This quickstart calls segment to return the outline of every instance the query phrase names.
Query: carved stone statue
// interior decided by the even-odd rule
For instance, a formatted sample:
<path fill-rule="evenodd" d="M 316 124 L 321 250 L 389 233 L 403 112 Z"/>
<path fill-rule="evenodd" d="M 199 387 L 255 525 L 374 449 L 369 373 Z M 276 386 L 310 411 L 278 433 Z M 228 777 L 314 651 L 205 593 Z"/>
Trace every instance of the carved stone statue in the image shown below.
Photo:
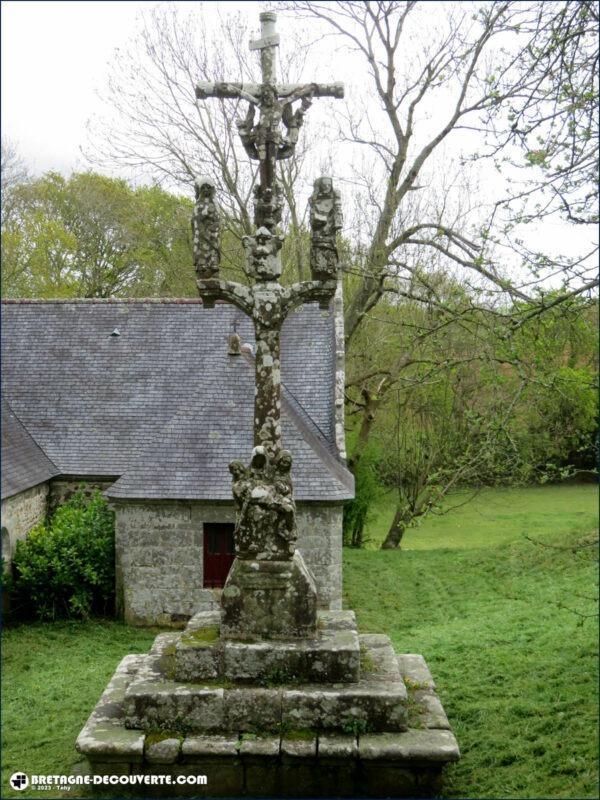
<path fill-rule="evenodd" d="M 263 188 L 260 184 L 256 184 L 253 191 L 254 195 L 254 206 L 255 210 L 254 221 L 256 228 L 265 227 L 272 231 L 281 222 L 283 206 L 283 190 L 280 182 L 275 182 L 274 187 Z"/>
<path fill-rule="evenodd" d="M 342 228 L 343 222 L 340 193 L 334 189 L 332 179 L 328 177 L 320 177 L 314 183 L 314 189 L 310 199 L 311 250 L 310 259 L 311 274 L 314 280 L 326 280 L 336 278 L 339 260 L 336 239 L 337 234 Z"/>
<path fill-rule="evenodd" d="M 198 277 L 202 279 L 211 278 L 218 274 L 220 263 L 220 224 L 219 211 L 215 198 L 216 188 L 210 177 L 198 176 L 195 181 L 195 208 L 192 220 L 194 264 Z"/>
<path fill-rule="evenodd" d="M 246 468 L 241 461 L 231 462 L 229 468 L 233 478 L 233 495 L 236 508 L 236 522 L 234 534 L 236 556 L 244 560 L 253 559 L 283 561 L 290 560 L 294 554 L 297 535 L 295 519 L 295 510 L 290 473 L 292 460 L 289 451 L 281 450 L 275 460 L 270 460 L 263 446 L 256 446 L 253 451 L 250 466 Z"/>
<path fill-rule="evenodd" d="M 254 160 L 264 160 L 268 158 L 267 151 L 268 143 L 272 142 L 276 148 L 274 152 L 276 160 L 283 160 L 291 157 L 295 150 L 299 134 L 305 115 L 312 103 L 312 95 L 309 88 L 301 87 L 298 93 L 291 93 L 284 103 L 280 100 L 276 88 L 267 84 L 262 89 L 260 97 L 254 97 L 246 93 L 240 93 L 240 97 L 248 101 L 248 109 L 245 117 L 238 117 L 236 123 L 243 146 L 248 156 Z M 258 123 L 255 124 L 255 110 L 258 105 L 262 109 Z M 283 136 L 279 128 L 281 122 L 287 131 Z M 293 103 L 300 99 L 300 107 L 294 110 Z"/>
<path fill-rule="evenodd" d="M 260 227 L 254 236 L 245 236 L 242 240 L 246 255 L 248 270 L 257 281 L 275 281 L 280 277 L 282 269 L 279 253 L 283 242 L 283 237 L 271 233 L 267 227 Z"/>
<path fill-rule="evenodd" d="M 295 150 L 299 135 L 299 130 L 302 126 L 305 114 L 312 104 L 311 96 L 305 96 L 301 98 L 301 106 L 294 112 L 292 103 L 288 102 L 284 104 L 282 112 L 282 121 L 286 129 L 286 133 L 278 150 L 278 159 L 283 160 L 291 157 Z"/>

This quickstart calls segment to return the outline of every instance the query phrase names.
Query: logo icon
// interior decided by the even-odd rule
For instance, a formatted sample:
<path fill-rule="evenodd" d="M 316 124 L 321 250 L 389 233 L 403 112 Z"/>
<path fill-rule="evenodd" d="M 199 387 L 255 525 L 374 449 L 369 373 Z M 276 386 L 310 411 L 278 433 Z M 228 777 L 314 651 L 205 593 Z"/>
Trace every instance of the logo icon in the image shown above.
<path fill-rule="evenodd" d="M 10 780 L 10 784 L 14 790 L 20 791 L 26 789 L 29 784 L 28 776 L 24 773 L 20 772 L 16 772 L 11 775 Z"/>

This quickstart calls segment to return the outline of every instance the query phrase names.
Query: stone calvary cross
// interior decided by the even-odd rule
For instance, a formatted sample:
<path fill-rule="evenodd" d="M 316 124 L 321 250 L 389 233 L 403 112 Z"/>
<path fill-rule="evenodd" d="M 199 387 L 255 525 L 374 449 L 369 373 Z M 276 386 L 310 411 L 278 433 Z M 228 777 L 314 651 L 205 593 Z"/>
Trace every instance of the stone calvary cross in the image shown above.
<path fill-rule="evenodd" d="M 284 239 L 276 230 L 282 216 L 283 192 L 276 176 L 277 161 L 293 156 L 303 118 L 314 97 L 344 97 L 343 84 L 280 85 L 276 81 L 275 56 L 279 41 L 273 11 L 260 14 L 261 38 L 249 46 L 261 52 L 262 84 L 227 83 L 199 83 L 196 88 L 196 98 L 236 98 L 249 103 L 246 117 L 236 120 L 241 140 L 248 157 L 259 162 L 259 181 L 254 189 L 255 235 L 242 238 L 247 261 L 246 272 L 255 280 L 252 286 L 220 279 L 220 220 L 213 181 L 203 177 L 196 178 L 196 201 L 193 221 L 194 257 L 199 293 L 206 308 L 212 308 L 216 300 L 229 301 L 253 319 L 256 345 L 255 360 L 254 451 L 248 468 L 240 460 L 230 463 L 236 509 L 235 546 L 236 557 L 221 597 L 222 614 L 221 636 L 249 638 L 288 638 L 314 635 L 316 623 L 316 591 L 314 581 L 296 547 L 296 514 L 291 477 L 292 454 L 282 449 L 280 335 L 283 322 L 292 309 L 306 302 L 318 302 L 321 308 L 328 308 L 337 288 L 338 264 L 336 237 L 342 225 L 340 197 L 328 176 L 316 179 L 310 202 L 311 244 L 310 264 L 312 280 L 284 287 L 278 282 L 282 271 L 280 252 Z"/>
<path fill-rule="evenodd" d="M 259 85 L 238 83 L 199 83 L 196 88 L 196 98 L 238 98 L 249 102 L 249 111 L 246 118 L 237 122 L 241 140 L 250 157 L 260 162 L 260 182 L 255 188 L 255 236 L 243 237 L 249 272 L 255 280 L 254 287 L 219 279 L 218 210 L 214 201 L 214 188 L 209 179 L 196 179 L 197 202 L 194 223 L 195 265 L 199 277 L 198 287 L 205 306 L 211 308 L 217 298 L 232 303 L 253 319 L 256 339 L 256 388 L 254 426 L 254 444 L 264 446 L 272 457 L 281 449 L 281 414 L 280 331 L 285 318 L 293 308 L 305 302 L 318 301 L 323 309 L 328 307 L 337 286 L 337 252 L 334 238 L 341 227 L 340 201 L 328 177 L 317 180 L 311 203 L 313 235 L 311 262 L 312 280 L 284 288 L 278 282 L 282 270 L 279 252 L 284 238 L 275 232 L 282 213 L 282 190 L 276 179 L 276 162 L 293 154 L 303 116 L 313 97 L 344 97 L 343 84 L 277 85 L 274 56 L 280 39 L 274 29 L 276 16 L 272 11 L 260 14 L 261 39 L 250 44 L 251 49 L 260 49 L 263 83 Z M 294 112 L 291 104 L 300 99 L 302 106 Z M 253 125 L 256 106 L 260 112 L 258 123 Z M 284 137 L 281 128 L 282 122 L 288 132 Z"/>

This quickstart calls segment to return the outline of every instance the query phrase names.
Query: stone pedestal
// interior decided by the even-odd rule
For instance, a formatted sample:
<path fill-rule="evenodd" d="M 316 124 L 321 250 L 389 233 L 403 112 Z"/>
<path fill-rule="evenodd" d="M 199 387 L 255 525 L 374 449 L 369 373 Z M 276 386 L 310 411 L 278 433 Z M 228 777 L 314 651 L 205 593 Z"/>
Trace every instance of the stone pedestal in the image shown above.
<path fill-rule="evenodd" d="M 317 594 L 315 583 L 299 551 L 295 551 L 291 560 L 245 560 L 236 558 L 228 576 L 221 598 L 222 613 L 221 637 L 241 640 L 300 639 L 314 636 L 316 632 Z"/>
<path fill-rule="evenodd" d="M 159 636 L 149 656 L 126 655 L 77 739 L 77 750 L 86 756 L 89 772 L 94 775 L 135 775 L 140 782 L 134 792 L 147 796 L 296 797 L 430 797 L 440 792 L 443 765 L 458 760 L 460 753 L 423 658 L 416 654 L 391 655 L 386 636 L 359 636 L 366 668 L 361 681 L 368 697 L 368 684 L 386 684 L 385 677 L 398 677 L 407 693 L 395 707 L 407 711 L 404 723 L 391 731 L 384 707 L 378 717 L 364 707 L 363 717 L 355 712 L 360 686 L 353 686 L 354 697 L 345 708 L 350 712 L 343 730 L 323 728 L 323 696 L 315 703 L 316 694 L 337 691 L 334 687 L 315 687 L 312 699 L 303 687 L 264 689 L 206 686 L 212 693 L 211 701 L 194 712 L 191 698 L 204 690 L 201 684 L 173 683 L 162 688 L 163 705 L 155 707 L 155 717 L 143 720 L 144 727 L 130 728 L 133 697 L 140 697 L 142 685 L 166 680 L 170 656 L 174 656 L 176 633 Z M 177 786 L 161 786 L 150 783 L 155 775 L 171 775 Z M 201 732 L 185 732 L 185 723 L 191 719 L 203 720 Z M 178 701 L 185 716 L 164 716 Z M 382 730 L 369 731 L 364 719 Z M 301 714 L 289 716 L 297 708 Z"/>

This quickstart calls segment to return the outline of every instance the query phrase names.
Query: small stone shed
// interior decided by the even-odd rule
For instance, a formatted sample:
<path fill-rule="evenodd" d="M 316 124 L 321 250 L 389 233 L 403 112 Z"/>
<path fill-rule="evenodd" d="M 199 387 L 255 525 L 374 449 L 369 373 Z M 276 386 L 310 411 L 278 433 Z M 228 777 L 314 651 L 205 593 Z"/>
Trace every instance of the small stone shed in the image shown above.
<path fill-rule="evenodd" d="M 2 302 L 2 530 L 4 555 L 10 559 L 16 542 L 82 482 L 102 488 L 116 514 L 117 606 L 127 622 L 142 625 L 179 625 L 197 611 L 210 609 L 233 561 L 232 537 L 234 516 L 228 463 L 234 459 L 248 460 L 252 446 L 254 363 L 247 346 L 240 355 L 229 354 L 228 338 L 236 328 L 242 342 L 253 346 L 252 324 L 240 311 L 225 303 L 207 311 L 198 300 L 107 300 L 65 301 L 8 300 Z M 328 312 L 311 303 L 289 316 L 282 333 L 283 443 L 294 455 L 293 475 L 298 512 L 299 546 L 316 579 L 320 606 L 331 609 L 341 608 L 342 503 L 353 496 L 353 479 L 345 465 L 343 414 L 343 328 L 339 295 Z"/>

